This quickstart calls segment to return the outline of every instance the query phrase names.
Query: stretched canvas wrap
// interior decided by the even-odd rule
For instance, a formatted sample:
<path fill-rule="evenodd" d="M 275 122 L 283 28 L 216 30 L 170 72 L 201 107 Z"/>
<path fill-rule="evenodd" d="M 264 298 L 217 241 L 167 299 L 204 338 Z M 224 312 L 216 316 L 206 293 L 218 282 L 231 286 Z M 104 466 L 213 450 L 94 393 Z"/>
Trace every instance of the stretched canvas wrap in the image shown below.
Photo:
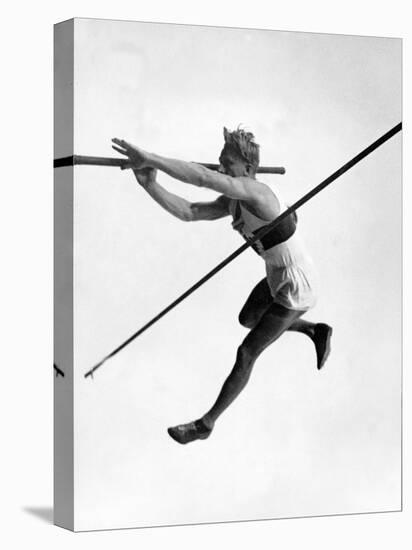
<path fill-rule="evenodd" d="M 401 510 L 401 39 L 86 19 L 72 19 L 55 26 L 55 523 L 76 531 L 391 511 Z M 242 251 L 196 289 L 191 288 L 242 245 Z M 325 187 L 293 211 L 298 200 L 326 179 Z M 267 230 L 276 239 L 268 244 L 259 234 L 280 215 L 285 217 Z"/>

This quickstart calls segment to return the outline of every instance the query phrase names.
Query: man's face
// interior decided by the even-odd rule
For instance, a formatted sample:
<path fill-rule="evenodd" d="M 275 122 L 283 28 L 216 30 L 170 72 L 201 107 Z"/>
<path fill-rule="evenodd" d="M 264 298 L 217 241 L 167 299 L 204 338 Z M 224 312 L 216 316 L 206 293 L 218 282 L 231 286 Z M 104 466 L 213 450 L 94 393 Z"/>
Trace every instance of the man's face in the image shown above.
<path fill-rule="evenodd" d="M 248 175 L 248 166 L 246 162 L 242 159 L 230 151 L 224 148 L 221 153 L 219 159 L 220 165 L 218 171 L 233 177 L 239 177 Z"/>

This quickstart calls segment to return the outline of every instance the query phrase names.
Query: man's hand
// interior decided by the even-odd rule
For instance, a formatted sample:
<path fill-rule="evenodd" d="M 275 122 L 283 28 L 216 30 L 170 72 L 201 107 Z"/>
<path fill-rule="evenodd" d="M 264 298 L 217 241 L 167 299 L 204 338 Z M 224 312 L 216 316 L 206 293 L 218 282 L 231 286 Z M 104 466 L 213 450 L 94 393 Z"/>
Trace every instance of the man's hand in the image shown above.
<path fill-rule="evenodd" d="M 113 138 L 112 141 L 115 145 L 112 145 L 112 148 L 118 152 L 126 156 L 130 159 L 132 165 L 139 170 L 148 166 L 149 164 L 149 153 L 140 148 L 125 141 L 117 138 Z"/>
<path fill-rule="evenodd" d="M 151 185 L 149 184 L 155 183 L 157 174 L 157 170 L 153 168 L 147 167 L 145 168 L 136 170 L 135 168 L 133 171 L 138 182 L 143 188 L 147 189 Z"/>

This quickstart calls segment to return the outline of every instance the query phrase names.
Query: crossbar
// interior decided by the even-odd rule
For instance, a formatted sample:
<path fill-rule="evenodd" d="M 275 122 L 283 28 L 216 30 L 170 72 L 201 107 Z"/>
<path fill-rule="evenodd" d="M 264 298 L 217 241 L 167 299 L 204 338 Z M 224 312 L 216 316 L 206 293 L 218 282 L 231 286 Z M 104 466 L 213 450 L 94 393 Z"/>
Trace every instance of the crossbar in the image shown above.
<path fill-rule="evenodd" d="M 71 156 L 59 158 L 54 160 L 54 168 L 69 166 L 80 165 L 104 166 L 119 167 L 122 169 L 131 169 L 133 166 L 128 159 L 106 157 L 102 157 L 78 155 L 73 155 Z M 286 171 L 284 167 L 270 166 L 260 166 L 257 171 L 258 173 L 267 174 L 276 174 L 283 175 Z M 217 171 L 219 167 L 219 164 L 205 163 L 198 163 L 212 170 Z"/>

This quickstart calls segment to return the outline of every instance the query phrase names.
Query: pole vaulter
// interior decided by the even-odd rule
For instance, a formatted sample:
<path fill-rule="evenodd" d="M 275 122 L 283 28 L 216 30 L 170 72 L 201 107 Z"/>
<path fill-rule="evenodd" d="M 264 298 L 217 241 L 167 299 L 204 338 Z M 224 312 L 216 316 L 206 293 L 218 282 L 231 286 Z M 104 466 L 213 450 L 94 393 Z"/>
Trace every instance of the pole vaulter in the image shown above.
<path fill-rule="evenodd" d="M 289 216 L 338 178 L 395 135 L 402 129 L 402 123 L 399 123 L 346 163 L 279 215 L 274 221 L 269 223 L 260 229 L 240 247 L 215 267 L 169 305 L 91 368 L 84 374 L 85 378 L 92 377 L 95 371 L 163 317 L 196 290 L 246 250 L 271 232 Z M 116 166 L 122 169 L 133 168 L 133 164 L 129 160 L 75 155 L 73 156 L 54 160 L 54 167 L 70 166 L 79 164 L 109 166 Z M 286 170 L 282 167 L 262 167 L 256 172 L 284 174 Z M 194 425 L 190 427 L 198 430 L 197 438 L 207 438 L 211 431 L 199 432 L 199 427 Z M 218 170 L 218 165 L 208 164 L 202 165 L 213 170 Z M 179 440 L 180 443 L 188 442 L 189 440 Z M 174 434 L 170 434 L 174 438 Z"/>

